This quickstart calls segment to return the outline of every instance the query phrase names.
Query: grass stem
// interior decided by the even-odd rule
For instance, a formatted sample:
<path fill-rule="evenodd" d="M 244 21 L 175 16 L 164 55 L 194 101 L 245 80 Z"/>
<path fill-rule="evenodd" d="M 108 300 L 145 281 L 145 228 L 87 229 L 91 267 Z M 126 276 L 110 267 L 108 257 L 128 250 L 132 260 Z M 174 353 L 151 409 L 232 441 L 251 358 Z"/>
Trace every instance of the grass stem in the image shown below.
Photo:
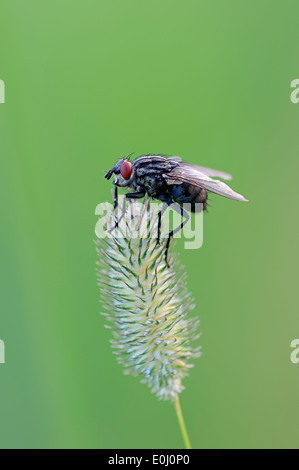
<path fill-rule="evenodd" d="M 174 400 L 175 408 L 179 424 L 186 449 L 192 449 L 190 441 L 186 427 L 184 419 L 181 408 L 178 394 L 176 394 Z"/>

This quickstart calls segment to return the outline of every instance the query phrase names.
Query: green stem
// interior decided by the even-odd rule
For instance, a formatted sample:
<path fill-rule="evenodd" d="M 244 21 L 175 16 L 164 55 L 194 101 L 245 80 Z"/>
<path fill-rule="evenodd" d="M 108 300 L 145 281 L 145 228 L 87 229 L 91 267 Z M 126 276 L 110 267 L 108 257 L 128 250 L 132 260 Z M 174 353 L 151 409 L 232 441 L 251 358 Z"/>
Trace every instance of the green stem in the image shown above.
<path fill-rule="evenodd" d="M 181 431 L 185 445 L 186 449 L 190 449 L 192 448 L 191 445 L 186 427 L 184 420 L 184 419 L 181 408 L 178 394 L 176 394 L 174 400 L 175 407 L 177 416 L 179 423 Z"/>

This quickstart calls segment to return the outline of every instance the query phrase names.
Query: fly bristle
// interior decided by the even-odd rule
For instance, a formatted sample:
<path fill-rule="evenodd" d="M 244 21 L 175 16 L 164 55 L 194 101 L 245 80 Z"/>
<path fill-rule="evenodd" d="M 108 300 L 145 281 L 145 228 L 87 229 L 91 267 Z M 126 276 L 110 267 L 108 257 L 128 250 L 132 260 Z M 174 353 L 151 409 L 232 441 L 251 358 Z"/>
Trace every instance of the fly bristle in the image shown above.
<path fill-rule="evenodd" d="M 133 156 L 135 152 L 133 152 L 131 153 L 125 157 L 123 158 L 129 161 L 131 161 L 131 157 Z"/>

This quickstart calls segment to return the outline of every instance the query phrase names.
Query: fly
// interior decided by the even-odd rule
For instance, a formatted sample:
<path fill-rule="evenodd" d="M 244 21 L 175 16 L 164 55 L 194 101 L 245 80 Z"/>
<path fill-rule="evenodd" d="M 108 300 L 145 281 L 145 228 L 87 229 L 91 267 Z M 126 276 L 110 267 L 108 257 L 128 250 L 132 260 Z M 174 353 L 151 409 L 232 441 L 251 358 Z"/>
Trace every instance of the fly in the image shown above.
<path fill-rule="evenodd" d="M 181 215 L 184 219 L 180 226 L 173 230 L 168 235 L 168 239 L 166 244 L 165 257 L 167 263 L 167 258 L 170 241 L 174 234 L 178 231 L 182 229 L 189 219 L 189 214 L 184 210 L 183 205 L 185 202 L 191 204 L 191 212 L 197 212 L 207 207 L 208 192 L 212 192 L 227 198 L 239 201 L 248 201 L 242 195 L 232 190 L 228 185 L 214 177 L 226 180 L 232 180 L 231 174 L 183 162 L 181 158 L 176 156 L 172 157 L 166 157 L 159 155 L 143 155 L 131 162 L 128 158 L 119 160 L 112 169 L 107 172 L 105 176 L 108 180 L 114 175 L 114 207 L 117 207 L 118 187 L 126 187 L 135 191 L 133 192 L 128 192 L 125 198 L 136 199 L 142 198 L 147 194 L 152 198 L 162 201 L 164 203 L 163 207 L 158 214 L 158 226 L 157 243 L 160 244 L 161 219 L 164 212 L 169 205 Z"/>

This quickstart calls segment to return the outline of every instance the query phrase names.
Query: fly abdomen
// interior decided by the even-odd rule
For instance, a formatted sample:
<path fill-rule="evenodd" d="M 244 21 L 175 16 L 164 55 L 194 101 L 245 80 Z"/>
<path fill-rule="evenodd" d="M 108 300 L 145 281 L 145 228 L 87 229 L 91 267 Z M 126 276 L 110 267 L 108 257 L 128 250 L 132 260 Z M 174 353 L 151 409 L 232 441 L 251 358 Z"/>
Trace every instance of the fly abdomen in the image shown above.
<path fill-rule="evenodd" d="M 207 192 L 206 190 L 187 183 L 183 183 L 179 185 L 172 188 L 172 197 L 175 202 L 182 206 L 185 202 L 191 204 L 191 212 L 201 212 L 202 209 L 205 210 L 207 205 Z"/>

